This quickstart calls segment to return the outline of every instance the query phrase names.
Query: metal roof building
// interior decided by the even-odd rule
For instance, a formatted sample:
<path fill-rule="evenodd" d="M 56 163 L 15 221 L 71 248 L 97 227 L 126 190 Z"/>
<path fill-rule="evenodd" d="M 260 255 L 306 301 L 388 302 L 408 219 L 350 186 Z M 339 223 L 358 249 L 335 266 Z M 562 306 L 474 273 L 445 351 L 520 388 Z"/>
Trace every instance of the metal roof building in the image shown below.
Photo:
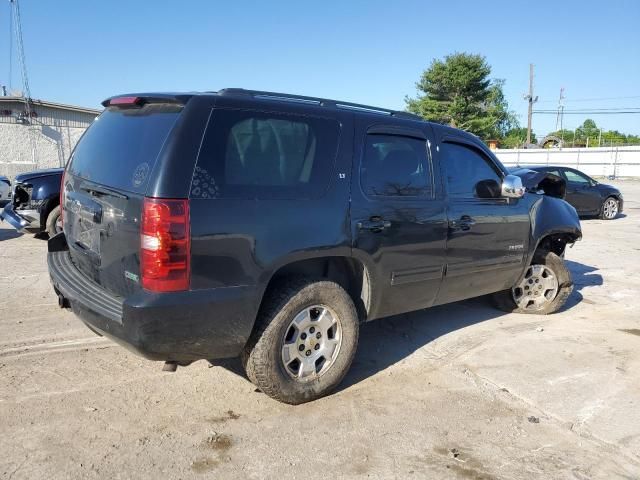
<path fill-rule="evenodd" d="M 100 112 L 99 110 L 41 100 L 31 99 L 27 107 L 24 97 L 0 96 L 0 175 L 12 176 L 27 171 L 64 165 L 79 138 Z"/>

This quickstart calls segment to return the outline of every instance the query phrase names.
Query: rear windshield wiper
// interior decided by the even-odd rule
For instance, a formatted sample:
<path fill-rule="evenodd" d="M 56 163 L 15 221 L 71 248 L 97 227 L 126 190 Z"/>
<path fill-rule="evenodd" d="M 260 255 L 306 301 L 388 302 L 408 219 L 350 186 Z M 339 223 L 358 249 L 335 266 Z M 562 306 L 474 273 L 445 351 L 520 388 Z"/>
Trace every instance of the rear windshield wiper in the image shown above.
<path fill-rule="evenodd" d="M 82 186 L 81 189 L 91 194 L 96 196 L 105 195 L 112 196 L 118 198 L 124 199 L 128 199 L 128 196 L 117 191 L 103 187 L 97 187 L 91 186 L 93 187 Z"/>

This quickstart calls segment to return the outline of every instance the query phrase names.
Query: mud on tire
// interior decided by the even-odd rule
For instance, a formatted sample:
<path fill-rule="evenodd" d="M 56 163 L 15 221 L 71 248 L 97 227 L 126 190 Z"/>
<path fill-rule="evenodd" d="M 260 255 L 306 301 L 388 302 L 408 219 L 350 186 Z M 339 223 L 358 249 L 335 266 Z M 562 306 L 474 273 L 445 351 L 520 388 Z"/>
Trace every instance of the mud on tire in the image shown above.
<path fill-rule="evenodd" d="M 60 216 L 60 206 L 57 206 L 51 210 L 47 217 L 45 230 L 47 234 L 48 234 L 50 238 L 54 236 L 58 233 L 56 225 Z"/>
<path fill-rule="evenodd" d="M 242 354 L 242 362 L 248 377 L 259 389 L 269 396 L 284 403 L 299 404 L 317 399 L 329 393 L 337 387 L 349 369 L 356 351 L 359 332 L 358 316 L 352 300 L 343 288 L 334 282 L 322 279 L 314 279 L 303 277 L 297 277 L 280 280 L 267 291 L 257 319 L 255 328 Z M 285 338 L 293 320 L 300 312 L 316 305 L 326 305 L 339 318 L 341 340 L 339 349 L 328 368 L 318 376 L 302 381 L 293 377 L 287 372 L 281 355 Z"/>

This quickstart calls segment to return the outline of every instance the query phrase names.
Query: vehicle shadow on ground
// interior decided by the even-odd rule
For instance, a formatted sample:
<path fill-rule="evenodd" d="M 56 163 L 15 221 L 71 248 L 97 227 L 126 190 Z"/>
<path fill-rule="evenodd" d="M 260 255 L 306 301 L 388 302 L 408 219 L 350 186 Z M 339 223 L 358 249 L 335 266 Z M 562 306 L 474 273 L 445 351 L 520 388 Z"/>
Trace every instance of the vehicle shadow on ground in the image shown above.
<path fill-rule="evenodd" d="M 494 308 L 488 296 L 468 300 L 383 319 L 364 324 L 361 329 L 358 350 L 351 369 L 340 386 L 339 390 L 347 388 L 401 361 L 429 343 L 452 332 L 484 322 L 496 321 L 507 314 Z M 575 289 L 561 311 L 572 309 L 584 299 L 579 291 L 588 286 L 598 286 L 603 284 L 603 277 L 597 273 L 597 268 L 577 262 L 566 260 L 567 266 L 571 271 Z M 530 315 L 532 321 L 540 316 Z"/>
<path fill-rule="evenodd" d="M 507 314 L 494 308 L 487 297 L 478 298 L 377 320 L 363 325 L 361 329 L 357 354 L 350 370 L 339 388 L 341 390 L 348 388 L 403 360 L 433 341 L 452 332 L 484 322 L 493 321 Z"/>
<path fill-rule="evenodd" d="M 571 272 L 574 288 L 572 293 L 565 305 L 564 309 L 569 309 L 584 300 L 581 290 L 586 287 L 600 286 L 604 284 L 604 278 L 598 273 L 594 273 L 599 270 L 598 268 L 573 261 L 565 259 L 565 263 Z"/>
<path fill-rule="evenodd" d="M 14 239 L 15 238 L 21 237 L 23 234 L 13 229 L 0 229 L 0 242 L 6 240 Z"/>
<path fill-rule="evenodd" d="M 475 324 L 496 319 L 507 314 L 494 308 L 487 297 L 478 298 L 381 319 L 366 323 L 361 326 L 357 352 L 350 370 L 338 389 L 340 391 L 373 375 L 404 359 L 425 345 L 439 337 Z M 213 360 L 212 365 L 219 366 L 246 378 L 239 359 Z"/>
<path fill-rule="evenodd" d="M 493 307 L 488 295 L 468 300 L 377 320 L 365 324 L 361 327 L 357 353 L 350 370 L 337 391 L 348 388 L 403 360 L 429 343 L 452 332 L 484 322 L 495 321 L 507 314 Z M 575 286 L 570 298 L 563 308 L 565 310 L 572 308 L 583 300 L 580 290 L 586 286 L 603 285 L 602 276 L 596 273 L 596 268 L 576 262 L 567 260 Z M 214 366 L 220 366 L 240 376 L 246 376 L 238 359 L 212 361 Z M 540 316 L 530 315 L 532 321 Z"/>
<path fill-rule="evenodd" d="M 628 215 L 624 213 L 620 213 L 612 220 L 606 220 L 602 219 L 597 215 L 584 216 L 580 216 L 580 221 L 599 220 L 606 222 L 614 221 L 628 217 L 626 216 Z"/>

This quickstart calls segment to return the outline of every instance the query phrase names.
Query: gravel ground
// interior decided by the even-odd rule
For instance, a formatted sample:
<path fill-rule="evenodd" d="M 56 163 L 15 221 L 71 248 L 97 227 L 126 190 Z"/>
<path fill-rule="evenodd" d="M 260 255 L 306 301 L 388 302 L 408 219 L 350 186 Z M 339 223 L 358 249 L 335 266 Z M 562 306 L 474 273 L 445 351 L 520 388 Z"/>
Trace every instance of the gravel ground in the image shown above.
<path fill-rule="evenodd" d="M 576 286 L 566 309 L 549 317 L 508 314 L 496 311 L 482 298 L 377 321 L 363 326 L 358 354 L 350 373 L 338 393 L 313 403 L 295 407 L 280 404 L 259 393 L 243 376 L 236 360 L 212 367 L 203 361 L 173 373 L 161 372 L 161 364 L 146 361 L 105 339 L 95 336 L 70 313 L 59 310 L 47 277 L 45 241 L 0 226 L 0 478 L 232 478 L 485 478 L 640 478 L 640 182 L 619 182 L 626 199 L 624 216 L 613 221 L 583 220 L 584 240 L 566 253 Z"/>

